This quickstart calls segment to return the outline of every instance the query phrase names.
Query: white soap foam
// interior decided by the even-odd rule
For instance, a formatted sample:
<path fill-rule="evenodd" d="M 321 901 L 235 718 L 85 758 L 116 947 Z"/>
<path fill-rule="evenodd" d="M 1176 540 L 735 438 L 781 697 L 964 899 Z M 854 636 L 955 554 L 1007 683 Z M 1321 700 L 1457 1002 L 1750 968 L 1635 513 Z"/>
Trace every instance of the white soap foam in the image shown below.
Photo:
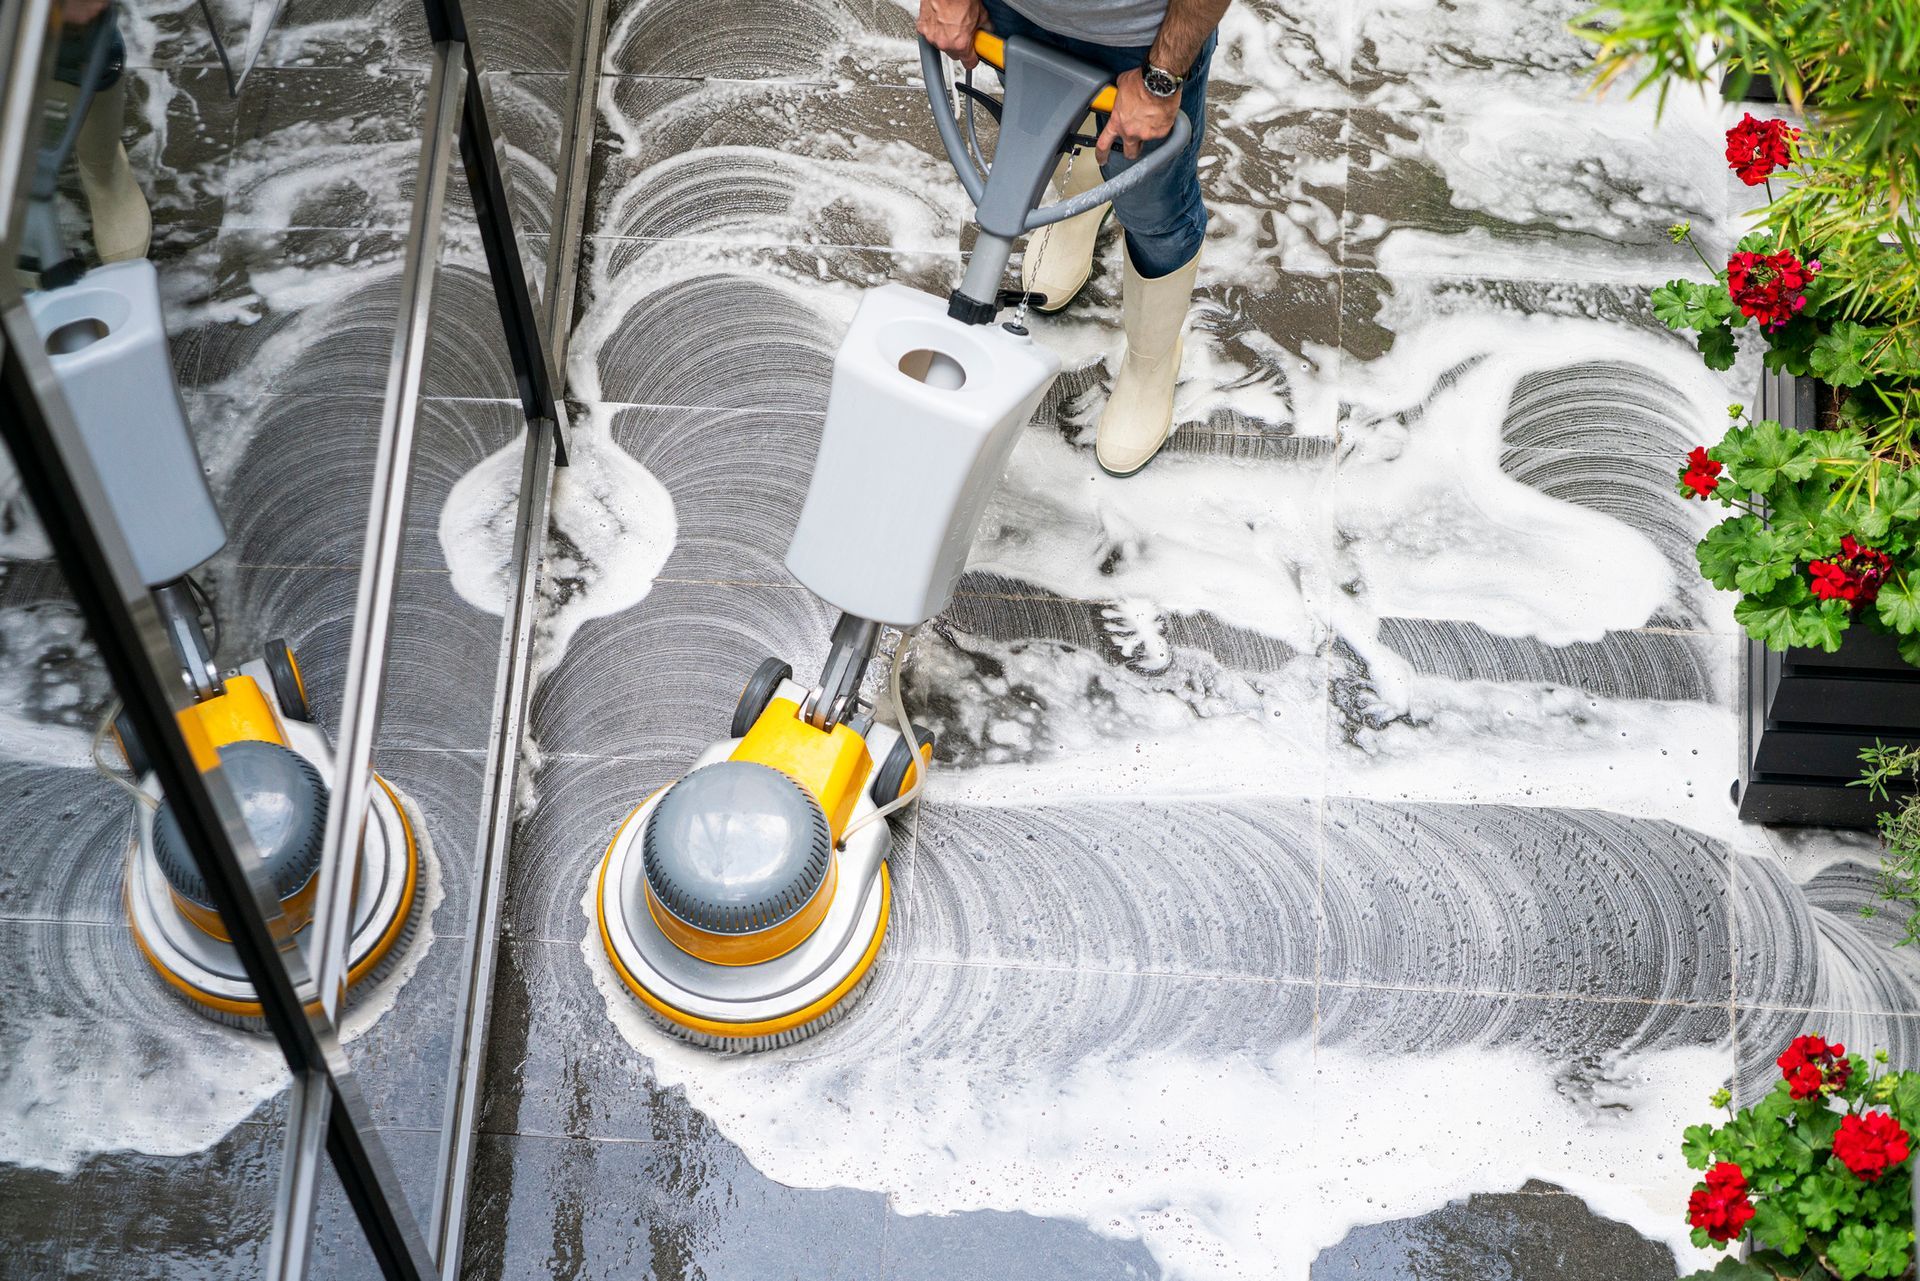
<path fill-rule="evenodd" d="M 543 675 L 557 665 L 574 633 L 587 621 L 621 612 L 644 600 L 673 547 L 677 530 L 673 500 L 664 486 L 613 439 L 611 408 L 592 403 L 573 423 L 568 466 L 555 470 L 549 526 L 560 538 L 550 541 L 543 578 L 543 607 L 538 625 L 537 675 Z M 456 481 L 443 509 L 438 534 L 454 588 L 473 607 L 500 615 L 509 596 L 515 517 L 525 433 Z"/>

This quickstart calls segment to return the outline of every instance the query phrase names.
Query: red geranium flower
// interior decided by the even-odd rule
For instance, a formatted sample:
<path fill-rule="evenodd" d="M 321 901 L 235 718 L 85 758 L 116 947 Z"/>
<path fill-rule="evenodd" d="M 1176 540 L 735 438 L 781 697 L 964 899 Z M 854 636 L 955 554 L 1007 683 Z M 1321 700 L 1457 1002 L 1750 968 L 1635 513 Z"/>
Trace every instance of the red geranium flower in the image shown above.
<path fill-rule="evenodd" d="M 1795 1038 L 1777 1060 L 1783 1078 L 1790 1083 L 1792 1097 L 1796 1099 L 1815 1097 L 1825 1092 L 1843 1089 L 1850 1077 L 1851 1063 L 1845 1056 L 1845 1046 L 1840 1043 L 1829 1043 L 1819 1036 L 1808 1035 Z M 1815 593 L 1820 595 L 1820 579 L 1816 579 Z"/>
<path fill-rule="evenodd" d="M 1863 1116 L 1849 1115 L 1843 1118 L 1833 1141 L 1833 1152 L 1852 1173 L 1868 1182 L 1877 1181 L 1888 1169 L 1907 1161 L 1910 1149 L 1910 1137 L 1898 1121 L 1886 1112 L 1870 1112 Z"/>
<path fill-rule="evenodd" d="M 1790 143 L 1799 137 L 1800 131 L 1782 120 L 1760 120 L 1749 114 L 1726 133 L 1726 157 L 1730 167 L 1746 185 L 1755 186 L 1764 183 L 1771 173 L 1790 163 Z"/>
<path fill-rule="evenodd" d="M 1891 557 L 1882 551 L 1863 547 L 1851 535 L 1843 537 L 1840 556 L 1827 560 L 1816 560 L 1809 564 L 1810 586 L 1813 593 L 1820 600 L 1839 599 L 1857 608 L 1875 600 L 1879 587 L 1891 571 Z"/>
<path fill-rule="evenodd" d="M 1720 1161 L 1707 1172 L 1704 1184 L 1696 1186 L 1689 1199 L 1688 1220 L 1691 1226 L 1705 1232 L 1711 1240 L 1723 1242 L 1735 1239 L 1754 1216 L 1754 1209 L 1746 1194 L 1747 1187 L 1743 1172 L 1737 1163 Z"/>
<path fill-rule="evenodd" d="M 1801 262 L 1793 253 L 1783 252 L 1768 255 L 1746 252 L 1734 253 L 1728 264 L 1728 288 L 1730 295 L 1743 314 L 1760 322 L 1763 328 L 1771 329 L 1783 326 L 1806 306 L 1805 287 L 1817 270 Z"/>
<path fill-rule="evenodd" d="M 1717 487 L 1723 467 L 1721 463 L 1708 457 L 1704 447 L 1695 447 L 1688 455 L 1679 477 L 1680 483 L 1696 497 L 1706 499 Z"/>

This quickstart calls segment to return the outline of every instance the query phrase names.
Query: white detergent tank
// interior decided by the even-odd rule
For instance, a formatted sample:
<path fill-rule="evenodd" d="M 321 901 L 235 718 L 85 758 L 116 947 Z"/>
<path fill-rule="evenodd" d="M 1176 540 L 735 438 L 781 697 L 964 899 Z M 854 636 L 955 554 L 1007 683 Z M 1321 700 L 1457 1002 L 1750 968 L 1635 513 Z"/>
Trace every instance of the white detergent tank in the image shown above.
<path fill-rule="evenodd" d="M 1059 359 L 1029 337 L 996 325 L 967 325 L 948 316 L 943 299 L 899 284 L 888 284 L 866 292 L 835 360 L 822 443 L 786 563 L 798 581 L 845 613 L 900 628 L 919 624 L 944 609 L 966 564 L 978 523 L 1020 432 L 1059 371 Z"/>
<path fill-rule="evenodd" d="M 226 534 L 211 495 L 174 378 L 166 340 L 155 267 L 143 258 L 95 268 L 70 285 L 27 295 L 27 307 L 44 342 L 47 356 L 144 582 L 154 587 L 182 576 L 221 550 Z"/>

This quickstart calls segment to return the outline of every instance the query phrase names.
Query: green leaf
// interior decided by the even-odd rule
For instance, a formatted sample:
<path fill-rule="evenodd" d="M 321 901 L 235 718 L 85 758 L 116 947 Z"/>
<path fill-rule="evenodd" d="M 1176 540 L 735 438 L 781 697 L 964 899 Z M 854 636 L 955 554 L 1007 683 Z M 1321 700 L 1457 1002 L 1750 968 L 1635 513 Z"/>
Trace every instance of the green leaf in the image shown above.
<path fill-rule="evenodd" d="M 1682 279 L 1669 282 L 1654 291 L 1652 301 L 1654 315 L 1672 330 L 1709 330 L 1733 315 L 1736 307 L 1724 283 L 1718 280 L 1705 283 Z"/>
<path fill-rule="evenodd" d="M 1880 620 L 1899 635 L 1913 635 L 1920 632 L 1920 590 L 1906 574 L 1900 573 L 1882 584 L 1876 599 L 1876 610 Z"/>
<path fill-rule="evenodd" d="M 1746 541 L 1747 558 L 1734 569 L 1734 586 L 1741 592 L 1756 595 L 1764 594 L 1777 583 L 1795 573 L 1798 565 L 1798 555 L 1803 541 L 1800 537 L 1763 527 Z"/>
<path fill-rule="evenodd" d="M 1704 578 L 1721 590 L 1751 590 L 1737 584 L 1742 570 L 1762 553 L 1764 540 L 1771 532 L 1757 516 L 1746 514 L 1724 521 L 1710 529 L 1696 547 L 1696 557 Z"/>
<path fill-rule="evenodd" d="M 1711 1125 L 1697 1124 L 1687 1127 L 1683 1134 L 1682 1153 L 1690 1169 L 1705 1170 L 1712 1160 L 1715 1130 Z"/>
<path fill-rule="evenodd" d="M 1788 1256 L 1799 1253 L 1806 1243 L 1807 1231 L 1800 1219 L 1786 1207 L 1784 1197 L 1772 1197 L 1757 1203 L 1750 1228 L 1754 1235 Z"/>
<path fill-rule="evenodd" d="M 1837 1175 L 1829 1170 L 1823 1170 L 1804 1180 L 1797 1189 L 1794 1199 L 1800 1222 L 1808 1229 L 1822 1233 L 1831 1232 L 1842 1216 L 1853 1210 L 1859 1204 L 1859 1189 L 1864 1185 L 1849 1175 Z M 1767 1238 L 1770 1242 L 1776 1239 L 1768 1234 Z"/>
<path fill-rule="evenodd" d="M 1903 661 L 1920 668 L 1920 635 L 1903 636 L 1899 641 L 1898 648 Z"/>
<path fill-rule="evenodd" d="M 1893 1277 L 1904 1271 L 1909 1258 L 1912 1239 L 1911 1229 L 1885 1222 L 1877 1223 L 1870 1227 L 1858 1222 L 1845 1225 L 1834 1236 L 1827 1250 L 1828 1259 L 1844 1280 L 1864 1275 L 1875 1278 Z"/>
<path fill-rule="evenodd" d="M 1809 367 L 1815 375 L 1836 386 L 1855 387 L 1866 381 L 1869 374 L 1868 361 L 1875 343 L 1885 331 L 1872 330 L 1855 322 L 1842 320 L 1834 325 L 1814 342 L 1809 355 Z"/>
<path fill-rule="evenodd" d="M 1701 1270 L 1690 1275 L 1682 1281 L 1777 1281 L 1777 1274 L 1755 1265 L 1729 1256 L 1722 1258 L 1712 1270 Z"/>
<path fill-rule="evenodd" d="M 1819 464 L 1812 443 L 1804 433 L 1791 431 L 1772 420 L 1763 420 L 1747 426 L 1732 428 L 1708 454 L 1724 463 L 1734 483 L 1757 494 L 1764 494 L 1783 480 L 1804 481 Z"/>
<path fill-rule="evenodd" d="M 1774 252 L 1776 247 L 1775 236 L 1771 231 L 1760 230 L 1749 233 L 1741 239 L 1737 247 L 1737 252 L 1768 254 Z"/>
<path fill-rule="evenodd" d="M 1700 327 L 1694 323 L 1695 308 L 1693 304 L 1692 281 L 1674 280 L 1656 289 L 1651 296 L 1652 309 L 1656 318 L 1672 330 L 1679 330 Z"/>
<path fill-rule="evenodd" d="M 1854 522 L 1856 536 L 1876 544 L 1886 537 L 1896 522 L 1904 524 L 1920 518 L 1920 485 L 1904 472 L 1880 466 L 1878 488 L 1869 499 L 1865 486 L 1856 490 L 1857 499 L 1846 508 Z M 1829 435 L 1844 435 L 1849 433 L 1834 432 Z"/>
<path fill-rule="evenodd" d="M 1821 1149 L 1829 1149 L 1844 1113 L 1820 1106 L 1800 1121 L 1799 1127 L 1814 1147 Z"/>
<path fill-rule="evenodd" d="M 1915 1121 L 1920 1119 L 1920 1071 L 1908 1071 L 1899 1074 L 1893 1098 L 1893 1114 L 1910 1128 Z"/>
<path fill-rule="evenodd" d="M 1851 620 L 1849 608 L 1839 600 L 1817 601 L 1812 597 L 1805 580 L 1797 576 L 1781 582 L 1764 597 L 1745 597 L 1735 605 L 1734 616 L 1751 637 L 1776 650 L 1798 647 L 1819 647 L 1830 653 L 1838 650 L 1841 637 Z"/>
<path fill-rule="evenodd" d="M 1865 1273 L 1873 1259 L 1873 1236 L 1863 1224 L 1849 1223 L 1835 1234 L 1827 1249 L 1827 1258 L 1843 1280 L 1848 1281 Z"/>
<path fill-rule="evenodd" d="M 1913 1235 L 1911 1228 L 1899 1222 L 1879 1221 L 1873 1227 L 1873 1251 L 1868 1274 L 1878 1278 L 1895 1277 L 1904 1273 L 1910 1260 Z M 1901 1215 L 1908 1224 L 1912 1221 Z"/>
<path fill-rule="evenodd" d="M 1710 324 L 1699 333 L 1696 343 L 1708 368 L 1717 371 L 1731 370 L 1736 360 L 1737 350 L 1733 329 L 1724 322 Z"/>

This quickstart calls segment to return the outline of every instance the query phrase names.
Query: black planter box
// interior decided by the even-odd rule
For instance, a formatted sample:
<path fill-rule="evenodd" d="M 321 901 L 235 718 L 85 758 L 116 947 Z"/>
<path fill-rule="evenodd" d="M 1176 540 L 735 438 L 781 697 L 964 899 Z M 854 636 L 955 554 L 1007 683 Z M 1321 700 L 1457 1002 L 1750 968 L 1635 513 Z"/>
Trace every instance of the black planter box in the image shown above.
<path fill-rule="evenodd" d="M 1860 625 L 1848 629 L 1838 653 L 1795 648 L 1779 654 L 1752 640 L 1746 640 L 1746 692 L 1740 777 L 1736 790 L 1741 819 L 1771 823 L 1873 828 L 1883 807 L 1864 788 L 1847 786 L 1860 774 L 1859 752 L 1877 741 L 1892 745 L 1920 745 L 1920 670 L 1901 660 L 1894 640 Z M 1813 381 L 1769 371 L 1762 376 L 1759 417 L 1776 419 L 1789 428 L 1809 429 L 1817 422 Z"/>

